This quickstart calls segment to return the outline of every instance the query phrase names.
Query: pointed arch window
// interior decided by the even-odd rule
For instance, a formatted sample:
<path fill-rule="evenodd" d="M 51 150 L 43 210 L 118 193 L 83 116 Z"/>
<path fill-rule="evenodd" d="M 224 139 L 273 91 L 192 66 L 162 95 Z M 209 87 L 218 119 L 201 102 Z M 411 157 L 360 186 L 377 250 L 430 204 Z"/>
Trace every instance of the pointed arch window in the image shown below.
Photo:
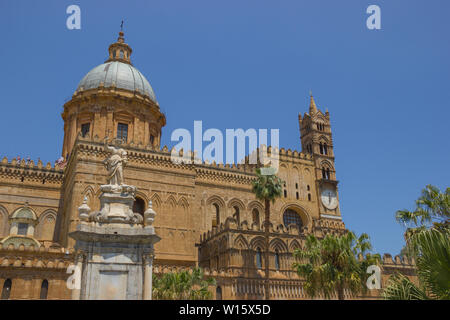
<path fill-rule="evenodd" d="M 233 207 L 235 211 L 235 214 L 234 212 L 233 217 L 236 221 L 239 227 L 240 223 L 240 212 L 239 207 L 235 206 Z"/>
<path fill-rule="evenodd" d="M 216 289 L 216 300 L 222 300 L 222 289 L 219 285 Z"/>
<path fill-rule="evenodd" d="M 10 298 L 10 294 L 12 286 L 12 280 L 10 279 L 6 279 L 3 285 L 1 296 L 1 299 L 4 300 L 8 300 Z"/>
<path fill-rule="evenodd" d="M 48 286 L 49 288 L 48 280 L 45 279 L 42 281 L 40 295 L 40 299 L 44 299 L 43 300 L 47 299 L 48 293 Z"/>
<path fill-rule="evenodd" d="M 138 197 L 136 197 L 134 202 L 133 205 L 133 212 L 141 214 L 143 217 L 145 210 L 145 202 L 142 198 Z"/>
<path fill-rule="evenodd" d="M 252 217 L 253 223 L 259 226 L 260 224 L 259 212 L 255 207 L 252 211 Z"/>
<path fill-rule="evenodd" d="M 219 205 L 217 203 L 213 203 L 213 206 L 215 210 L 215 221 L 213 218 L 213 226 L 217 226 L 220 225 L 220 212 Z"/>
<path fill-rule="evenodd" d="M 278 270 L 280 269 L 280 262 L 279 251 L 277 248 L 275 251 L 275 269 Z"/>
<path fill-rule="evenodd" d="M 262 255 L 261 250 L 258 246 L 256 253 L 256 266 L 258 269 L 262 269 Z"/>

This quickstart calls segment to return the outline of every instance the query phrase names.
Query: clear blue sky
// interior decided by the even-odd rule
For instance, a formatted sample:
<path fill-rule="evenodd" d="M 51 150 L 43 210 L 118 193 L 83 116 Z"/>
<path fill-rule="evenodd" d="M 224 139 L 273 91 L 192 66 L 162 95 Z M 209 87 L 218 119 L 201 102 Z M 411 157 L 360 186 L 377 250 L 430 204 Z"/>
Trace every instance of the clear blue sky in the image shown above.
<path fill-rule="evenodd" d="M 108 45 L 116 40 L 121 20 L 125 19 L 125 36 L 134 51 L 132 57 L 133 64 L 148 78 L 167 117 L 167 125 L 163 131 L 163 144 L 172 145 L 169 134 L 176 128 L 192 128 L 194 120 L 202 120 L 204 128 L 280 128 L 280 146 L 301 150 L 297 114 L 307 112 L 311 89 L 320 109 L 328 108 L 331 116 L 342 214 L 347 227 L 359 233 L 367 231 L 377 252 L 397 254 L 403 245 L 403 228 L 394 221 L 394 211 L 404 208 L 411 209 L 425 184 L 433 184 L 443 189 L 449 185 L 450 47 L 450 2 L 446 0 L 348 1 L 205 0 L 113 1 L 69 1 L 61 0 L 23 1 L 1 0 L 0 5 L 1 68 L 0 85 L 0 149 L 1 157 L 29 156 L 52 162 L 60 156 L 63 136 L 62 105 L 72 94 L 83 75 L 106 59 Z M 381 31 L 371 31 L 366 28 L 366 8 L 372 4 L 381 6 Z M 81 6 L 81 30 L 68 30 L 66 9 L 71 3 Z"/>

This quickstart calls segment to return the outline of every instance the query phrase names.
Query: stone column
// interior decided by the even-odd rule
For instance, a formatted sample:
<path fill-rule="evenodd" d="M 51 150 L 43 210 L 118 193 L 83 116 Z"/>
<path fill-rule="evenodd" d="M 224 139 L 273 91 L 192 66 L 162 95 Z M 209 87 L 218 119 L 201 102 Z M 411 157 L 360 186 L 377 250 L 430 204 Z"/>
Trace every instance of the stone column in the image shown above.
<path fill-rule="evenodd" d="M 76 256 L 75 265 L 76 267 L 74 276 L 80 278 L 76 279 L 78 278 L 75 279 L 76 284 L 78 287 L 73 288 L 71 292 L 71 299 L 74 300 L 80 300 L 81 286 L 80 288 L 81 282 L 82 268 L 83 262 L 83 258 L 84 258 L 82 253 L 81 253 Z"/>
<path fill-rule="evenodd" d="M 144 276 L 143 295 L 143 300 L 152 300 L 152 274 L 153 254 L 144 254 L 143 256 L 144 272 Z"/>

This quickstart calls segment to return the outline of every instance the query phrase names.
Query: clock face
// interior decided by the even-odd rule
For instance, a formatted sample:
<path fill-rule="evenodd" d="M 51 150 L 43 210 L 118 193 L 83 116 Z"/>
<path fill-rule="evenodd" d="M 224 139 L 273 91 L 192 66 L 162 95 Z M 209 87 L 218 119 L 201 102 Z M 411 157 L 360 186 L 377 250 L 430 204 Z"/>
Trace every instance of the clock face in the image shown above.
<path fill-rule="evenodd" d="M 336 208 L 338 203 L 336 191 L 332 189 L 326 188 L 321 191 L 321 200 L 324 206 L 328 209 L 332 210 Z"/>

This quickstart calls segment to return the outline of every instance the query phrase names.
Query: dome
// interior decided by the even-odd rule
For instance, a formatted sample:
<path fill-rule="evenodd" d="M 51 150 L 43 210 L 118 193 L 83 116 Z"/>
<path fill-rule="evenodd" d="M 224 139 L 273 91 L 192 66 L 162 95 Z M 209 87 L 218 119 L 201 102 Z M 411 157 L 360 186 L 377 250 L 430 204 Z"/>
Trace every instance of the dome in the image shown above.
<path fill-rule="evenodd" d="M 37 218 L 34 212 L 27 206 L 23 207 L 18 209 L 12 214 L 11 219 L 15 219 L 32 220 L 37 220 Z"/>
<path fill-rule="evenodd" d="M 150 84 L 143 74 L 130 64 L 118 61 L 109 61 L 94 68 L 86 74 L 80 82 L 77 88 L 77 91 L 81 90 L 86 90 L 98 88 L 101 84 L 105 87 L 111 87 L 115 86 L 117 88 L 133 91 L 137 91 L 143 95 L 148 95 L 152 101 L 156 102 L 156 97 Z"/>

